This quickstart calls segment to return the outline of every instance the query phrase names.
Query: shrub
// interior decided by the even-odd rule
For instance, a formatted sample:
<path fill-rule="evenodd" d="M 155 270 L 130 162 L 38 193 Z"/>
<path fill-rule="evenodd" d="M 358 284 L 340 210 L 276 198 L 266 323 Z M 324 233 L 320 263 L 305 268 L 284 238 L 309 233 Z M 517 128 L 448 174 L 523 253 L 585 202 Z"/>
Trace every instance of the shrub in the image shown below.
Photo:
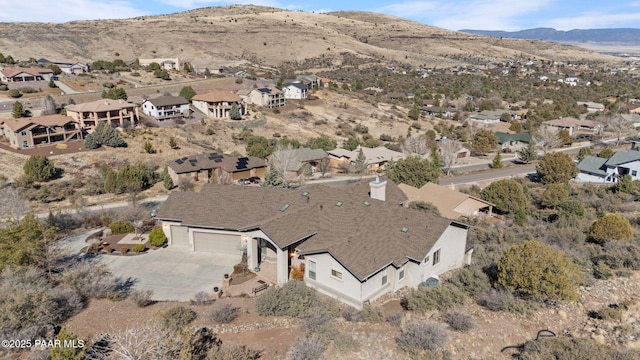
<path fill-rule="evenodd" d="M 218 302 L 215 306 L 211 313 L 211 318 L 215 321 L 221 323 L 229 323 L 237 318 L 239 309 L 228 302 Z"/>
<path fill-rule="evenodd" d="M 146 251 L 147 249 L 144 244 L 136 244 L 131 250 L 134 252 L 138 253 Z"/>
<path fill-rule="evenodd" d="M 525 241 L 521 244 L 510 248 L 503 256 L 498 263 L 498 275 L 497 284 L 520 294 L 533 296 L 543 300 L 553 299 L 572 300 L 577 299 L 577 290 L 576 286 L 581 280 L 582 275 L 574 264 L 564 257 L 561 251 L 557 251 L 547 245 L 542 244 L 536 241 Z"/>
<path fill-rule="evenodd" d="M 197 313 L 191 309 L 182 306 L 178 306 L 170 309 L 160 314 L 160 321 L 162 326 L 166 329 L 172 330 L 176 330 L 181 328 L 187 325 L 196 319 Z"/>
<path fill-rule="evenodd" d="M 517 358 L 524 360 L 538 360 L 555 359 L 578 360 L 608 359 L 625 360 L 640 359 L 640 354 L 637 350 L 621 349 L 598 343 L 591 339 L 581 339 L 562 337 L 548 337 L 535 340 L 531 340 L 524 343 Z"/>
<path fill-rule="evenodd" d="M 437 351 L 443 347 L 448 340 L 448 337 L 445 330 L 442 325 L 433 323 L 417 322 L 412 322 L 402 329 L 396 340 L 398 347 L 410 354 L 416 356 L 426 351 Z"/>
<path fill-rule="evenodd" d="M 126 295 L 124 291 L 113 291 L 107 295 L 107 299 L 114 302 L 124 300 L 126 297 Z"/>
<path fill-rule="evenodd" d="M 290 266 L 291 270 L 290 275 L 291 279 L 301 281 L 304 279 L 305 268 L 304 267 L 304 263 L 302 263 L 298 265 L 300 266 Z"/>
<path fill-rule="evenodd" d="M 483 291 L 488 290 L 491 286 L 489 278 L 486 273 L 477 267 L 465 267 L 454 274 L 449 281 L 460 289 L 468 294 L 473 296 Z"/>
<path fill-rule="evenodd" d="M 130 233 L 135 231 L 135 229 L 132 223 L 128 221 L 123 220 L 113 221 L 110 225 L 109 223 L 109 228 L 111 231 L 113 235 L 124 234 Z"/>
<path fill-rule="evenodd" d="M 527 311 L 531 304 L 521 299 L 517 298 L 509 291 L 503 290 L 490 289 L 490 290 L 480 293 L 477 300 L 478 304 L 487 308 L 493 311 L 506 311 L 516 313 L 523 313 Z"/>
<path fill-rule="evenodd" d="M 151 231 L 149 235 L 149 243 L 154 246 L 156 247 L 160 247 L 164 245 L 167 241 L 167 238 L 163 231 L 161 227 L 154 227 Z"/>
<path fill-rule="evenodd" d="M 127 254 L 125 253 L 129 252 L 129 248 L 123 246 L 123 247 L 120 248 L 120 252 L 123 254 Z"/>
<path fill-rule="evenodd" d="M 390 314 L 387 316 L 386 321 L 390 324 L 394 326 L 400 327 L 402 323 L 402 321 L 404 317 L 404 313 L 399 311 Z"/>
<path fill-rule="evenodd" d="M 352 322 L 359 322 L 363 321 L 362 311 L 350 306 L 345 306 L 342 311 L 342 317 L 346 320 Z"/>
<path fill-rule="evenodd" d="M 292 360 L 312 360 L 321 359 L 328 345 L 328 343 L 326 339 L 318 334 L 312 334 L 309 336 L 299 337 L 287 354 L 287 359 Z"/>
<path fill-rule="evenodd" d="M 84 143 L 84 147 L 88 149 L 95 149 L 101 146 L 101 145 L 96 139 L 95 135 L 92 133 L 93 134 L 88 134 L 85 138 Z"/>
<path fill-rule="evenodd" d="M 23 167 L 24 172 L 27 178 L 32 181 L 46 182 L 54 178 L 56 173 L 55 167 L 51 161 L 44 155 L 33 155 L 28 158 Z"/>
<path fill-rule="evenodd" d="M 118 283 L 106 266 L 102 265 L 97 266 L 86 261 L 82 261 L 73 265 L 74 266 L 64 271 L 59 279 L 60 283 L 66 287 L 74 289 L 83 299 L 96 298 L 105 298 L 116 289 Z"/>
<path fill-rule="evenodd" d="M 8 91 L 8 96 L 12 98 L 18 98 L 22 96 L 22 95 L 19 90 L 15 89 L 12 89 Z"/>
<path fill-rule="evenodd" d="M 0 84 L 0 91 L 6 91 L 8 90 L 8 86 L 5 84 Z"/>
<path fill-rule="evenodd" d="M 414 311 L 421 313 L 432 310 L 445 311 L 464 303 L 465 297 L 465 293 L 452 284 L 445 283 L 435 287 L 420 286 L 416 289 L 412 289 L 401 301 L 402 306 L 407 310 Z"/>
<path fill-rule="evenodd" d="M 318 306 L 310 310 L 302 319 L 301 323 L 303 328 L 307 330 L 312 332 L 325 325 L 335 317 L 335 314 L 331 310 L 325 306 Z"/>
<path fill-rule="evenodd" d="M 50 356 L 51 360 L 83 360 L 85 357 L 85 351 L 84 347 L 77 346 L 53 346 L 50 351 Z M 59 341 L 64 344 L 70 343 L 75 344 L 79 344 L 79 338 L 72 333 L 68 331 L 63 326 L 60 330 L 56 337 L 56 341 Z"/>
<path fill-rule="evenodd" d="M 460 312 L 450 312 L 443 315 L 443 320 L 453 329 L 458 331 L 465 332 L 473 328 L 474 326 L 471 316 Z"/>
<path fill-rule="evenodd" d="M 264 293 L 256 299 L 256 309 L 258 314 L 262 316 L 289 316 L 297 318 L 303 318 L 313 306 L 318 303 L 317 297 L 315 291 L 304 284 L 304 282 L 293 280 L 279 288 L 272 287 L 264 291 Z"/>
<path fill-rule="evenodd" d="M 207 354 L 206 359 L 211 360 L 255 360 L 261 358 L 261 351 L 255 350 L 244 346 L 230 345 L 232 346 L 223 345 L 221 346 L 214 346 Z"/>
<path fill-rule="evenodd" d="M 529 199 L 522 185 L 514 179 L 504 179 L 493 182 L 482 191 L 481 196 L 482 199 L 493 203 L 500 212 L 507 213 L 515 213 L 519 210 L 528 208 Z"/>
<path fill-rule="evenodd" d="M 363 321 L 370 323 L 380 323 L 384 322 L 384 315 L 382 311 L 379 307 L 375 307 L 369 304 L 365 304 L 361 312 L 361 316 Z"/>
<path fill-rule="evenodd" d="M 139 307 L 145 307 L 152 304 L 154 302 L 151 300 L 152 294 L 153 296 L 153 291 L 149 290 L 134 290 L 129 296 L 130 299 Z"/>
<path fill-rule="evenodd" d="M 195 294 L 193 299 L 190 302 L 193 304 L 199 305 L 203 305 L 211 303 L 213 300 L 210 294 L 206 292 L 202 291 Z"/>
<path fill-rule="evenodd" d="M 628 220 L 623 216 L 615 214 L 607 214 L 595 221 L 591 226 L 589 230 L 589 237 L 593 242 L 603 243 L 610 240 L 629 240 L 633 238 L 633 230 Z"/>

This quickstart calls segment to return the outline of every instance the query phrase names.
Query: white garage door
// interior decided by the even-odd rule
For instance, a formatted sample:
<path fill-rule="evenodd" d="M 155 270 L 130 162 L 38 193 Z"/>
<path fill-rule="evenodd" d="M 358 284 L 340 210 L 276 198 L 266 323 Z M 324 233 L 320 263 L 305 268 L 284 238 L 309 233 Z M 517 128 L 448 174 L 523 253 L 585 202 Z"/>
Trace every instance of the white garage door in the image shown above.
<path fill-rule="evenodd" d="M 189 245 L 188 228 L 186 227 L 175 225 L 171 225 L 171 232 L 172 246 L 188 247 Z"/>
<path fill-rule="evenodd" d="M 195 251 L 234 255 L 242 255 L 241 235 L 218 234 L 198 232 L 194 232 L 194 243 Z"/>

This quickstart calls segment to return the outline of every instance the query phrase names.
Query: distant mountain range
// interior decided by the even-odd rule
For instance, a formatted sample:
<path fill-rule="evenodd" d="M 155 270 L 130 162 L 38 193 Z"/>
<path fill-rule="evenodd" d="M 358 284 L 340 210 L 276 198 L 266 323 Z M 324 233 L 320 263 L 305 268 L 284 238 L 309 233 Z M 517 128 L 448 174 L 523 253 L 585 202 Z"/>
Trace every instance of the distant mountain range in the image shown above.
<path fill-rule="evenodd" d="M 471 29 L 458 30 L 461 32 L 485 36 L 500 37 L 519 39 L 541 40 L 565 43 L 602 43 L 632 45 L 640 45 L 640 29 L 626 28 L 596 29 L 588 29 L 582 30 L 578 29 L 567 31 L 560 31 L 553 28 L 534 28 L 514 32 L 500 31 L 470 30 Z"/>

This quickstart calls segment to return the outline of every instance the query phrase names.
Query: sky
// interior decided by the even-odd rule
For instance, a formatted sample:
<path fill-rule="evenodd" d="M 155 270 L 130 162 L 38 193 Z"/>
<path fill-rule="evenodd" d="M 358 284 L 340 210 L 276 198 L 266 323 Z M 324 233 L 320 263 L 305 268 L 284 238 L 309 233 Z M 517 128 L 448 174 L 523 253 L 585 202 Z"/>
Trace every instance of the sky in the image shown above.
<path fill-rule="evenodd" d="M 303 1 L 285 0 L 238 0 L 234 1 L 216 0 L 65 0 L 0 0 L 0 22 L 26 21 L 31 22 L 63 22 L 75 20 L 110 19 L 172 13 L 202 7 L 234 4 L 250 4 L 270 6 L 297 11 L 322 12 L 345 10 L 356 10 L 377 12 L 392 15 L 451 30 L 469 29 L 514 31 L 539 27 L 551 27 L 560 30 L 610 28 L 640 28 L 640 0 L 437 0 L 307 0 Z"/>

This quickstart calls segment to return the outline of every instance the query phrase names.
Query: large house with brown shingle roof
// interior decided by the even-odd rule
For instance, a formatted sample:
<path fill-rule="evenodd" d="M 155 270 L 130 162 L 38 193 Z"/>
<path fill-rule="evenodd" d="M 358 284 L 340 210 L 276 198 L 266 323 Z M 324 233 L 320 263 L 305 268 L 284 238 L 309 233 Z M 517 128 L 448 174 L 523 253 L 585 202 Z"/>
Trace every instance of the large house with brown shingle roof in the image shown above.
<path fill-rule="evenodd" d="M 7 119 L 2 123 L 0 128 L 3 135 L 8 139 L 11 146 L 16 149 L 33 147 L 39 145 L 45 145 L 60 142 L 65 142 L 82 139 L 82 132 L 79 128 L 77 123 L 72 118 L 62 115 L 56 114 L 37 117 L 23 118 L 13 120 Z"/>
<path fill-rule="evenodd" d="M 11 68 L 5 68 L 0 71 L 0 82 L 22 82 L 50 80 L 53 73 L 52 69 L 42 68 L 28 68 L 15 67 Z"/>
<path fill-rule="evenodd" d="M 407 199 L 393 182 L 377 179 L 370 182 L 362 181 L 339 187 L 309 185 L 296 189 L 287 189 L 206 184 L 200 192 L 172 193 L 156 213 L 170 246 L 240 258 L 245 250 L 249 269 L 258 271 L 275 267 L 275 274 L 271 280 L 279 286 L 289 281 L 290 267 L 305 264 L 304 282 L 309 286 L 344 303 L 359 308 L 364 304 L 405 287 L 413 288 L 433 277 L 463 266 L 470 262 L 472 250 L 467 248 L 468 225 L 399 205 Z"/>
<path fill-rule="evenodd" d="M 195 95 L 192 99 L 192 103 L 194 107 L 202 112 L 209 117 L 216 118 L 229 118 L 231 109 L 235 105 L 242 115 L 246 114 L 246 107 L 241 97 L 229 91 L 221 90 L 215 90 L 204 94 Z"/>
<path fill-rule="evenodd" d="M 472 218 L 484 216 L 491 217 L 494 204 L 481 199 L 431 182 L 428 182 L 420 188 L 416 188 L 406 184 L 399 184 L 398 186 L 406 196 L 408 200 L 403 204 L 408 206 L 410 202 L 424 202 L 433 204 L 438 210 L 442 216 L 452 219 L 457 219 L 464 216 Z"/>
<path fill-rule="evenodd" d="M 138 106 L 127 102 L 123 100 L 103 99 L 69 106 L 66 107 L 67 115 L 79 123 L 82 128 L 87 129 L 92 129 L 96 127 L 99 122 L 107 122 L 113 127 L 119 127 L 134 126 L 138 123 L 139 117 L 139 113 Z"/>
<path fill-rule="evenodd" d="M 230 155 L 217 153 L 204 153 L 174 160 L 167 163 L 167 167 L 168 173 L 175 185 L 179 186 L 181 182 L 188 178 L 196 182 L 201 181 L 206 182 L 227 183 L 245 178 L 254 177 L 258 177 L 263 178 L 267 170 L 266 160 L 255 157 L 238 157 Z"/>
<path fill-rule="evenodd" d="M 541 124 L 545 125 L 549 129 L 556 131 L 563 129 L 569 132 L 569 135 L 574 136 L 578 133 L 599 134 L 603 131 L 603 125 L 595 121 L 578 119 L 570 117 L 564 117 L 562 118 L 546 121 Z"/>

